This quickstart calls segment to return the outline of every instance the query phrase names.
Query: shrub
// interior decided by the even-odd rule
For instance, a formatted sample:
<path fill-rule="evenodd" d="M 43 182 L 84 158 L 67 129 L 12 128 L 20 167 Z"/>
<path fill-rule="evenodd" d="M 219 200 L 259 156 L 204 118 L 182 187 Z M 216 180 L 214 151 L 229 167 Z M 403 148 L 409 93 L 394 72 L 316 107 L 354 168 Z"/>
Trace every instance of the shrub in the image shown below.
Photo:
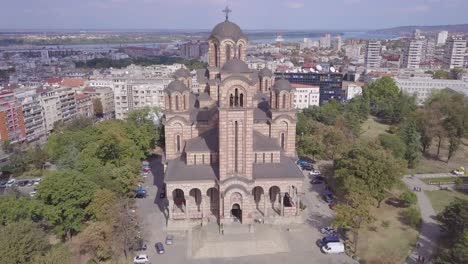
<path fill-rule="evenodd" d="M 300 205 L 299 206 L 301 210 L 304 210 L 308 207 L 306 205 L 301 202 L 303 201 L 300 201 Z"/>
<path fill-rule="evenodd" d="M 421 215 L 419 211 L 415 208 L 414 207 L 410 207 L 404 211 L 405 221 L 406 219 L 407 224 L 414 228 L 417 228 L 421 222 Z"/>
<path fill-rule="evenodd" d="M 390 221 L 384 220 L 383 222 L 382 220 L 381 226 L 385 228 L 388 228 L 390 225 Z"/>
<path fill-rule="evenodd" d="M 417 198 L 416 194 L 412 192 L 407 190 L 408 191 L 404 191 L 400 196 L 400 199 L 406 207 L 408 207 L 416 203 L 417 202 Z"/>

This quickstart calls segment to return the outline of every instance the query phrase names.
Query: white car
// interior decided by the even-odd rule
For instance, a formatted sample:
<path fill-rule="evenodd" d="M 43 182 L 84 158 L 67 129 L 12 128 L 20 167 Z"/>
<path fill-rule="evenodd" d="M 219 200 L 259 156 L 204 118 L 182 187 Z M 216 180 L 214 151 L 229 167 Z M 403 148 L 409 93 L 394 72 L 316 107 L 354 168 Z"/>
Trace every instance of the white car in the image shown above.
<path fill-rule="evenodd" d="M 458 176 L 462 176 L 466 173 L 464 171 L 456 169 L 457 170 L 452 171 L 452 173 Z"/>
<path fill-rule="evenodd" d="M 312 176 L 321 176 L 321 171 L 317 169 L 311 171 L 308 173 Z"/>
<path fill-rule="evenodd" d="M 345 252 L 345 248 L 343 243 L 339 242 L 333 242 L 329 243 L 325 244 L 327 245 L 322 246 L 322 251 L 326 254 L 336 254 L 343 253 Z"/>
<path fill-rule="evenodd" d="M 149 259 L 147 255 L 139 255 L 134 257 L 134 263 L 137 264 L 145 264 L 149 262 Z"/>
<path fill-rule="evenodd" d="M 37 193 L 36 191 L 33 191 L 29 193 L 30 197 L 35 197 Z"/>
<path fill-rule="evenodd" d="M 8 182 L 4 185 L 7 187 L 12 187 L 16 182 L 16 180 L 15 179 L 12 179 L 8 180 Z"/>

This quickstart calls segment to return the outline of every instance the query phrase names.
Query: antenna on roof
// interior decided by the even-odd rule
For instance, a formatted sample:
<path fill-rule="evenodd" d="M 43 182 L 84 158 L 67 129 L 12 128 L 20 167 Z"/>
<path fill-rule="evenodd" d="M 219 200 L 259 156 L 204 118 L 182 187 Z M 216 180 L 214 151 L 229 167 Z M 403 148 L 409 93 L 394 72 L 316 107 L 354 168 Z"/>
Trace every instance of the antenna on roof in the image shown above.
<path fill-rule="evenodd" d="M 231 14 L 232 10 L 228 8 L 230 7 L 227 5 L 226 7 L 222 12 L 226 14 L 226 21 L 228 21 L 229 15 L 230 12 Z"/>

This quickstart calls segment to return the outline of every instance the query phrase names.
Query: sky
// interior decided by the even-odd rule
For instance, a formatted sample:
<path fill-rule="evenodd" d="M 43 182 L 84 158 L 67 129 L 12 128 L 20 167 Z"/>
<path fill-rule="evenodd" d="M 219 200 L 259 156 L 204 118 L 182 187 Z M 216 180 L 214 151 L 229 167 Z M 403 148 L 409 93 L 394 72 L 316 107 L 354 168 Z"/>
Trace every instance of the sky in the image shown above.
<path fill-rule="evenodd" d="M 345 29 L 375 29 L 407 25 L 420 25 L 461 24 L 468 23 L 468 0 L 0 0 L 0 29 L 211 29 L 218 23 L 224 20 L 224 14 L 220 11 L 228 4 L 233 11 L 230 16 L 230 20 L 247 30 L 278 29 L 302 30 Z"/>

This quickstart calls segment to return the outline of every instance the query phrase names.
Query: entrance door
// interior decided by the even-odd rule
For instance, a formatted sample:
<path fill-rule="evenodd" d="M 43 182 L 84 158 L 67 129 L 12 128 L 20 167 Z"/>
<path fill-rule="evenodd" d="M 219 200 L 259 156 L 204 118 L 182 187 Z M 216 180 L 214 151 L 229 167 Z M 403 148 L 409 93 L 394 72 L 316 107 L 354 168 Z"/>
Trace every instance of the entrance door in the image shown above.
<path fill-rule="evenodd" d="M 232 218 L 233 216 L 233 221 L 236 222 L 241 223 L 242 221 L 242 211 L 239 205 L 239 204 L 235 203 L 237 204 L 233 204 L 231 212 Z"/>

